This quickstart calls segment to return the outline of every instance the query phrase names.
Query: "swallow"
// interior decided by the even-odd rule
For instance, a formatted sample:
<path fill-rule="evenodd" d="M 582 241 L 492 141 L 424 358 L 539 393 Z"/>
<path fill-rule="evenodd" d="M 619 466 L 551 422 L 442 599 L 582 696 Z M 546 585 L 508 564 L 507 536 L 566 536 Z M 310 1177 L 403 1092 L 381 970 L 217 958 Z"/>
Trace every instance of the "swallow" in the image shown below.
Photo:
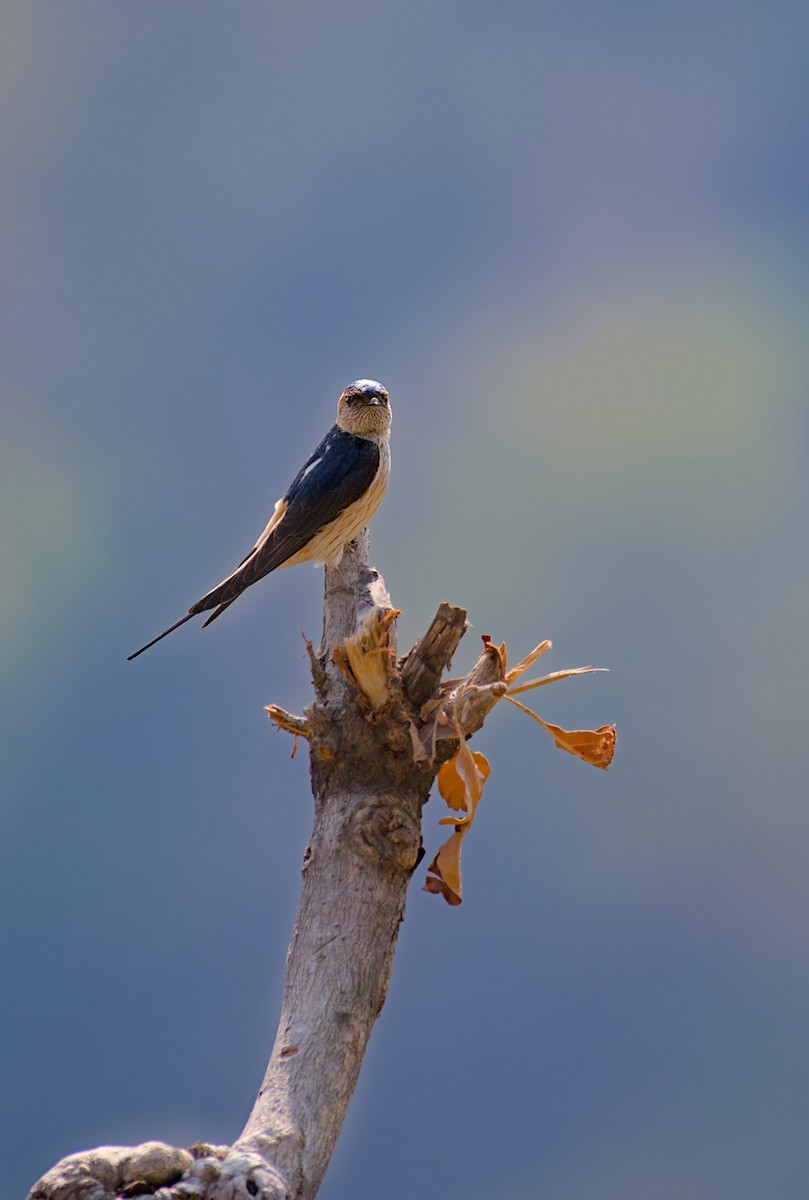
<path fill-rule="evenodd" d="M 251 551 L 231 574 L 194 604 L 181 619 L 127 658 L 129 662 L 195 616 L 213 610 L 202 628 L 222 614 L 246 588 L 274 570 L 310 561 L 336 567 L 346 547 L 360 532 L 376 511 L 388 484 L 390 469 L 390 430 L 392 414 L 387 390 L 375 380 L 361 379 L 350 384 L 339 397 L 336 422 L 296 476 L 285 495 L 276 503 L 272 516 Z"/>

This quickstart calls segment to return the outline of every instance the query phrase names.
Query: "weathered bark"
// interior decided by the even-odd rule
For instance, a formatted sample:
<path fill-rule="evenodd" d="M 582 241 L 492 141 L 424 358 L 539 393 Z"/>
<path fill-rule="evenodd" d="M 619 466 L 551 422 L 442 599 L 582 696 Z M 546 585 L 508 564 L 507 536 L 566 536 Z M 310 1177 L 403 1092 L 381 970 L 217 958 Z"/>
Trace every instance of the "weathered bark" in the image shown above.
<path fill-rule="evenodd" d="M 395 647 L 396 615 L 380 576 L 367 566 L 367 532 L 345 553 L 339 568 L 326 572 L 323 639 L 317 652 L 309 647 L 316 698 L 303 718 L 269 705 L 269 716 L 280 727 L 308 739 L 315 812 L 313 833 L 304 857 L 302 894 L 288 955 L 285 993 L 277 1035 L 265 1077 L 244 1131 L 232 1148 L 196 1145 L 186 1152 L 156 1142 L 135 1148 L 108 1147 L 62 1159 L 32 1190 L 28 1200 L 105 1200 L 153 1192 L 160 1200 L 247 1198 L 310 1200 L 317 1193 L 352 1095 L 373 1025 L 384 1004 L 409 881 L 421 855 L 421 815 L 439 763 L 457 750 L 457 727 L 471 735 L 506 689 L 496 655 L 485 652 L 467 678 L 440 683 L 467 624 L 464 610 L 442 604 L 426 634 L 398 666 Z"/>

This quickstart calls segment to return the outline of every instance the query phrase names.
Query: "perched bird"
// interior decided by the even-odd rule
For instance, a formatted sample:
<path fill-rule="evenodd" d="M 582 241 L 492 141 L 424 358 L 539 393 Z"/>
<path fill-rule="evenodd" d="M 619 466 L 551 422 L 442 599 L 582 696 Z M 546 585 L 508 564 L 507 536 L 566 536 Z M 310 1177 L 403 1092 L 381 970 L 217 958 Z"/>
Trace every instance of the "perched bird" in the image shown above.
<path fill-rule="evenodd" d="M 346 544 L 356 537 L 377 509 L 387 486 L 390 469 L 389 436 L 392 416 L 387 389 L 374 380 L 360 379 L 350 384 L 339 397 L 336 422 L 293 481 L 285 495 L 276 503 L 272 516 L 255 545 L 236 570 L 192 606 L 184 617 L 129 657 L 129 662 L 194 616 L 212 610 L 203 628 L 219 616 L 246 588 L 275 569 L 312 561 L 334 566 L 339 562 Z"/>

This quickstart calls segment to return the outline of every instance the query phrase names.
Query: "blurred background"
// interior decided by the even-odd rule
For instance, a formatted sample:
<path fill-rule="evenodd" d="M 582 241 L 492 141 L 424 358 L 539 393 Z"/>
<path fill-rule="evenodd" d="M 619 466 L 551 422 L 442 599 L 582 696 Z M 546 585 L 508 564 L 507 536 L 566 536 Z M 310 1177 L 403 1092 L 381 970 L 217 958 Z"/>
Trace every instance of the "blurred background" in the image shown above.
<path fill-rule="evenodd" d="M 3 341 L 0 434 L 0 1043 L 1 1200 L 15 1200 L 62 1155 L 102 1143 L 232 1141 L 250 1110 L 273 1038 L 311 811 L 306 755 L 270 727 L 261 706 L 273 701 L 300 712 L 311 693 L 301 634 L 319 637 L 323 572 L 301 567 L 263 582 L 206 633 L 191 623 L 132 665 L 124 657 L 179 616 L 246 554 L 289 481 L 330 425 L 340 390 L 358 375 L 382 379 L 395 406 L 393 482 L 372 528 L 372 557 L 401 609 L 400 648 L 419 637 L 441 599 L 466 605 L 473 626 L 455 660 L 458 673 L 475 661 L 482 633 L 507 642 L 512 662 L 547 636 L 546 671 L 592 663 L 612 670 L 529 696 L 544 718 L 573 728 L 616 722 L 619 753 L 607 775 L 561 753 L 528 718 L 502 704 L 478 741 L 493 771 L 464 854 L 464 905 L 454 910 L 413 884 L 388 999 L 322 1197 L 404 1199 L 428 1190 L 468 1200 L 661 1200 L 804 1195 L 807 1173 L 809 815 L 805 769 L 809 592 L 809 284 L 806 267 L 809 197 L 809 24 L 804 4 L 739 0 L 343 3 L 11 0 L 0 14 L 0 222 Z M 428 862 L 443 838 L 436 801 L 424 811 Z"/>

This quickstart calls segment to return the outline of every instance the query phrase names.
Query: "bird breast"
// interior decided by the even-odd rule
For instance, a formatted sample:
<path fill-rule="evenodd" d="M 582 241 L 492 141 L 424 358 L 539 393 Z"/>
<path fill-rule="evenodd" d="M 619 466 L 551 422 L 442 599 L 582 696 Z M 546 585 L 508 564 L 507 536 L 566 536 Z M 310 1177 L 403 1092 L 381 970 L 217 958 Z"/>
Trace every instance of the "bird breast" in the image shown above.
<path fill-rule="evenodd" d="M 318 532 L 304 548 L 285 562 L 282 566 L 287 567 L 306 562 L 324 563 L 329 566 L 335 566 L 341 557 L 344 547 L 358 535 L 374 514 L 379 506 L 389 481 L 391 460 L 389 437 L 382 435 L 371 435 L 368 440 L 375 442 L 379 450 L 379 467 L 370 487 L 362 496 L 347 507 L 330 523 Z"/>

